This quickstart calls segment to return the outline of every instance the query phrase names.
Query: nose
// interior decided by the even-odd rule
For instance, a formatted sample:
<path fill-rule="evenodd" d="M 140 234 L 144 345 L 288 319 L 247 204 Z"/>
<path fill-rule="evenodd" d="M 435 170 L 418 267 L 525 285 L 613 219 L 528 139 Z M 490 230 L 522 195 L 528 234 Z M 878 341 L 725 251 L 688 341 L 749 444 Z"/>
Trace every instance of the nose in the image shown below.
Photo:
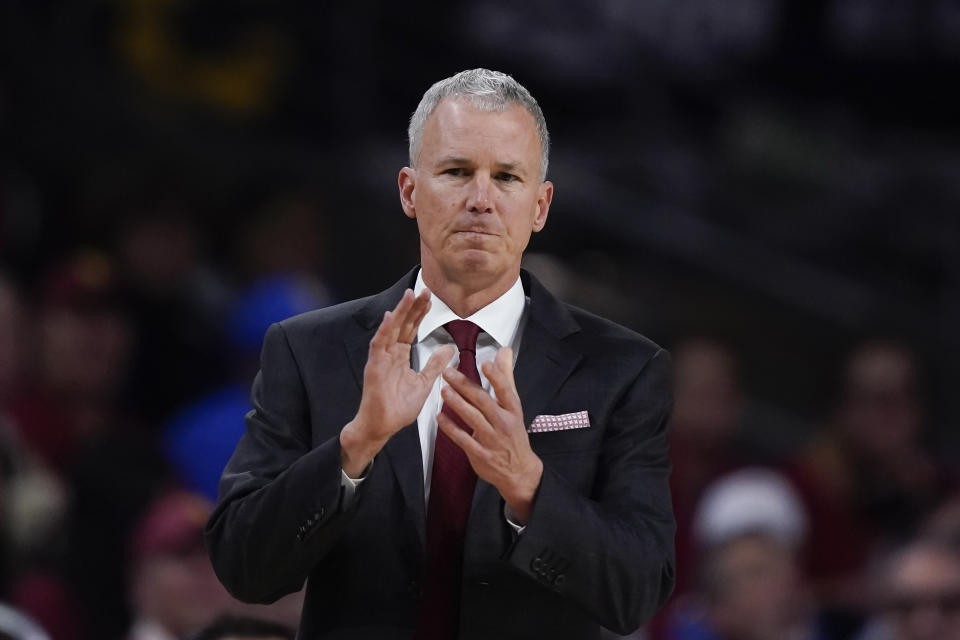
<path fill-rule="evenodd" d="M 473 213 L 488 213 L 492 212 L 492 205 L 491 182 L 490 177 L 482 172 L 478 171 L 474 175 L 468 186 L 467 203 L 466 201 L 467 210 Z"/>

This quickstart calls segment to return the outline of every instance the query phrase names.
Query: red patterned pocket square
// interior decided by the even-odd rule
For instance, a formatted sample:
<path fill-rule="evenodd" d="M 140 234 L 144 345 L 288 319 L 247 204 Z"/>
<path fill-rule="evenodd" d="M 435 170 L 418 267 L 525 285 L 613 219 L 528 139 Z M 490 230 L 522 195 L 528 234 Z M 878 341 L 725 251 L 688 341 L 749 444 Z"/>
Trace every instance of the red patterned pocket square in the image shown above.
<path fill-rule="evenodd" d="M 528 430 L 529 433 L 533 433 L 568 430 L 590 427 L 590 423 L 587 410 L 577 412 L 558 415 L 539 415 L 534 418 Z"/>

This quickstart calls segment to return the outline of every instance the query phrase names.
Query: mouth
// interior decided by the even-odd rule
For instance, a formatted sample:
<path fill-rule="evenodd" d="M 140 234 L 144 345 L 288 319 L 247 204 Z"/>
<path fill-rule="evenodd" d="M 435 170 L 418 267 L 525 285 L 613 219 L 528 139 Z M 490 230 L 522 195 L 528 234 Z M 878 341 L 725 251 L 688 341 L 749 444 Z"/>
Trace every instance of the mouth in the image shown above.
<path fill-rule="evenodd" d="M 492 232 L 483 229 L 475 228 L 456 230 L 455 233 L 460 234 L 480 235 L 489 236 L 494 236 L 499 235 Z"/>

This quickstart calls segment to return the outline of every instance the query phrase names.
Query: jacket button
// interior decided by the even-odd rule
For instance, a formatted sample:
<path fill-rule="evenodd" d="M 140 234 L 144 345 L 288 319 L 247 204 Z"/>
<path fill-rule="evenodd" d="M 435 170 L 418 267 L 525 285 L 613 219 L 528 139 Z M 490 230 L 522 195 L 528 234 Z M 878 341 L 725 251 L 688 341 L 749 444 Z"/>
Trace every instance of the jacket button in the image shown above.
<path fill-rule="evenodd" d="M 410 580 L 407 586 L 407 590 L 409 594 L 414 597 L 419 597 L 421 594 L 420 583 L 415 580 Z"/>
<path fill-rule="evenodd" d="M 554 586 L 558 587 L 564 584 L 565 580 L 565 574 L 561 573 L 554 578 L 553 583 Z"/>

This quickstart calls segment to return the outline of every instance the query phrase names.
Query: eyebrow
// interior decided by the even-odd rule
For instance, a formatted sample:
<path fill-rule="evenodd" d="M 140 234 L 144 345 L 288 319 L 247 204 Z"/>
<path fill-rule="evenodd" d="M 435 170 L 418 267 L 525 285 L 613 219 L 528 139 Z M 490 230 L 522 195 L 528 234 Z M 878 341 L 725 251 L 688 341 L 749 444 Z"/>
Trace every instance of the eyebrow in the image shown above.
<path fill-rule="evenodd" d="M 466 158 L 455 156 L 446 156 L 437 161 L 437 166 L 458 165 L 471 165 L 474 163 Z M 495 164 L 499 170 L 506 171 L 514 171 L 521 170 L 522 168 L 521 164 L 516 162 L 499 162 Z"/>
<path fill-rule="evenodd" d="M 437 165 L 445 165 L 452 164 L 456 165 L 471 164 L 466 158 L 453 156 L 446 156 L 437 161 Z"/>

